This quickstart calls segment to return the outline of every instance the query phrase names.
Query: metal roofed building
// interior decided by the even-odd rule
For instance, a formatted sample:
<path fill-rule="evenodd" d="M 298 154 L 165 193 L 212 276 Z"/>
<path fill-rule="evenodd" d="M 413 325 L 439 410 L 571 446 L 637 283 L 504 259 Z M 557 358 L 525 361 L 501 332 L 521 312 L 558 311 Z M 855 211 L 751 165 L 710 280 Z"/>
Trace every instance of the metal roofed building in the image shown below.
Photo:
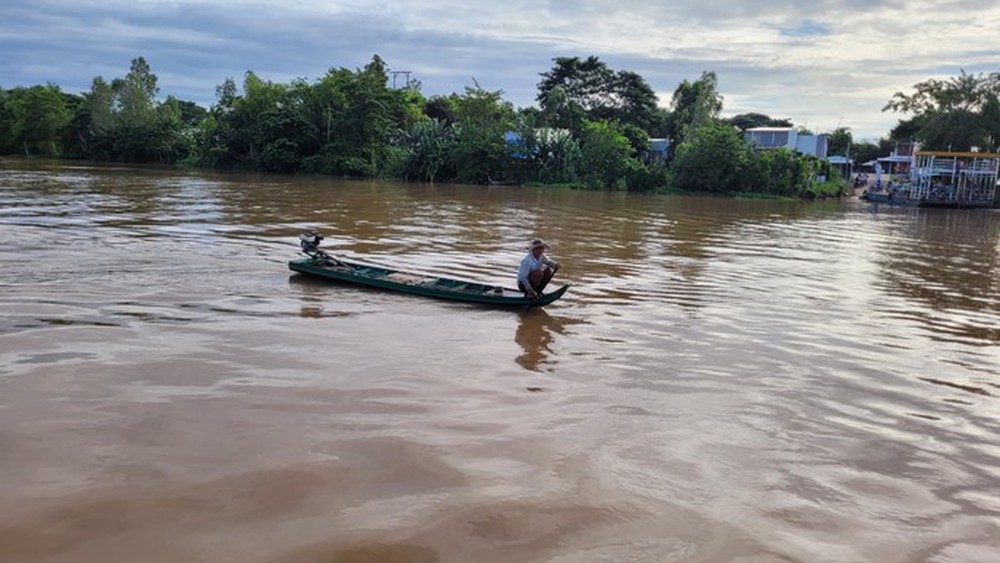
<path fill-rule="evenodd" d="M 805 155 L 814 156 L 820 158 L 826 158 L 828 149 L 828 134 L 808 135 L 801 134 L 791 127 L 757 127 L 744 130 L 744 137 L 755 150 L 771 150 L 782 148 Z"/>

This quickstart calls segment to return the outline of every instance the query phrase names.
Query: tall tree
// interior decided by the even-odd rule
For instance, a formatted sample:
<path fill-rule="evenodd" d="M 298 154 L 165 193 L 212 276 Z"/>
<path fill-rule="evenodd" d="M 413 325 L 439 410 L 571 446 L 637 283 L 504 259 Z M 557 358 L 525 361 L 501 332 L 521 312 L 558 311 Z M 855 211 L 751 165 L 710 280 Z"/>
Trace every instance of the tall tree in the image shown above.
<path fill-rule="evenodd" d="M 853 143 L 853 136 L 849 127 L 837 127 L 828 135 L 828 155 L 840 155 L 845 156 L 849 154 Z"/>
<path fill-rule="evenodd" d="M 712 122 L 693 130 L 689 139 L 681 144 L 677 149 L 672 167 L 677 187 L 694 192 L 704 192 L 720 194 L 740 191 L 747 176 L 745 172 L 754 155 L 740 132 L 729 125 L 716 122 Z"/>
<path fill-rule="evenodd" d="M 915 84 L 911 93 L 896 92 L 882 110 L 913 114 L 914 123 L 919 125 L 915 135 L 928 148 L 940 150 L 968 150 L 972 147 L 994 152 L 1000 149 L 1000 73 L 972 75 L 962 70 L 959 75 L 945 80 L 931 79 Z"/>
<path fill-rule="evenodd" d="M 156 105 L 156 97 L 159 91 L 157 84 L 158 78 L 152 71 L 146 60 L 141 56 L 132 60 L 130 70 L 124 78 L 113 81 L 112 86 L 116 94 L 117 108 L 125 123 L 144 124 L 153 118 Z"/>
<path fill-rule="evenodd" d="M 9 154 L 16 151 L 14 147 L 14 117 L 10 104 L 11 96 L 9 92 L 0 87 L 0 154 Z"/>
<path fill-rule="evenodd" d="M 66 107 L 64 98 L 57 85 L 49 84 L 45 86 L 35 86 L 28 88 L 16 89 L 10 94 L 8 103 L 13 119 L 13 143 L 23 149 L 25 155 L 38 154 L 55 156 L 60 153 L 59 143 L 63 130 L 69 123 L 71 116 Z"/>
<path fill-rule="evenodd" d="M 686 79 L 678 86 L 673 95 L 671 106 L 673 110 L 670 136 L 676 142 L 682 142 L 690 138 L 698 129 L 715 121 L 723 108 L 723 98 L 717 91 L 717 78 L 714 72 L 705 71 L 695 82 L 690 82 Z"/>
<path fill-rule="evenodd" d="M 582 118 L 593 120 L 617 121 L 637 126 L 648 131 L 657 123 L 657 96 L 653 90 L 639 74 L 628 71 L 614 71 L 594 55 L 584 59 L 573 57 L 561 57 L 554 59 L 555 64 L 551 70 L 541 74 L 543 79 L 538 85 L 537 99 L 544 115 L 548 117 L 552 126 L 579 130 Z"/>
<path fill-rule="evenodd" d="M 130 69 L 125 77 L 115 78 L 109 83 L 99 76 L 94 78 L 91 89 L 80 106 L 74 122 L 82 137 L 80 145 L 86 148 L 90 157 L 107 160 L 138 162 L 173 162 L 186 156 L 190 149 L 190 137 L 186 130 L 189 126 L 179 119 L 180 109 L 176 100 L 168 101 L 168 107 L 164 107 L 155 99 L 158 93 L 157 78 L 144 58 L 138 57 L 132 60 Z M 84 125 L 89 120 L 89 126 Z"/>
<path fill-rule="evenodd" d="M 503 100 L 503 91 L 491 91 L 481 88 L 477 82 L 474 87 L 467 87 L 463 96 L 453 95 L 451 102 L 457 123 L 457 141 L 453 155 L 453 164 L 459 181 L 473 183 L 486 183 L 493 174 L 502 174 L 506 162 L 509 157 L 505 133 L 515 128 L 515 112 L 512 104 Z"/>
<path fill-rule="evenodd" d="M 588 186 L 615 189 L 624 186 L 629 173 L 642 167 L 640 162 L 633 157 L 634 151 L 632 144 L 621 130 L 621 126 L 615 122 L 597 121 L 587 121 L 580 137 L 581 162 L 579 166 L 581 178 Z"/>
<path fill-rule="evenodd" d="M 347 105 L 335 128 L 343 137 L 348 157 L 342 161 L 345 168 L 342 173 L 357 175 L 375 175 L 391 153 L 389 144 L 397 134 L 408 127 L 408 121 L 417 115 L 408 105 L 410 101 L 416 106 L 423 106 L 422 99 L 410 97 L 410 88 L 392 89 L 388 82 L 388 68 L 379 55 L 374 55 L 368 65 L 354 73 L 344 85 L 344 94 Z"/>

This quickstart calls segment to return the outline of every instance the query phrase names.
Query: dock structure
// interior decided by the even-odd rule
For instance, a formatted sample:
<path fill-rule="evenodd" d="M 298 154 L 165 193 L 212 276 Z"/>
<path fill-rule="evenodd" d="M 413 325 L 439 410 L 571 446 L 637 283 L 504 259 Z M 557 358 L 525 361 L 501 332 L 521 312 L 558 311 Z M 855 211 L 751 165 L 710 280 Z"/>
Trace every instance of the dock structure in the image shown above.
<path fill-rule="evenodd" d="M 1000 154 L 991 153 L 933 151 L 918 151 L 914 153 L 910 174 L 909 199 L 922 206 L 933 207 L 990 207 L 996 204 L 998 175 L 1000 171 Z"/>

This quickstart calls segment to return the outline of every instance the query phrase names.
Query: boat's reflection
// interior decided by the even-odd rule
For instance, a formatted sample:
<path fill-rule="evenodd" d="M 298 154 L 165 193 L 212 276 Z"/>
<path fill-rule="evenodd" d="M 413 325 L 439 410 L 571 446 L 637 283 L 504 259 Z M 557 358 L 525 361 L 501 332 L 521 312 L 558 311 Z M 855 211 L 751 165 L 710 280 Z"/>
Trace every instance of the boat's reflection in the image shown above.
<path fill-rule="evenodd" d="M 555 361 L 548 358 L 553 355 L 552 346 L 555 334 L 565 334 L 567 325 L 571 323 L 568 319 L 551 316 L 545 309 L 538 308 L 519 312 L 519 322 L 514 341 L 522 347 L 522 353 L 514 359 L 524 369 L 532 371 L 542 371 L 543 366 L 547 365 L 549 370 Z"/>

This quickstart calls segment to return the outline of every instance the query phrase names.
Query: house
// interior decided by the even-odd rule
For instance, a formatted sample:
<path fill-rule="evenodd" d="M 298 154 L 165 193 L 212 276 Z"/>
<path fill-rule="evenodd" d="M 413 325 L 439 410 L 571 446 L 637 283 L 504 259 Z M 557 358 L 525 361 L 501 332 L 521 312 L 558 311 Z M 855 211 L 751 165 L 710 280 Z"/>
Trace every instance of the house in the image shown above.
<path fill-rule="evenodd" d="M 649 148 L 645 151 L 644 158 L 647 163 L 658 162 L 656 161 L 665 162 L 668 160 L 670 144 L 669 143 L 669 139 L 663 138 L 649 138 Z"/>
<path fill-rule="evenodd" d="M 908 175 L 915 154 L 919 148 L 918 142 L 914 141 L 901 141 L 896 143 L 896 149 L 888 156 L 878 158 L 877 162 L 882 171 L 887 174 L 896 175 Z"/>
<path fill-rule="evenodd" d="M 825 159 L 838 171 L 840 178 L 850 179 L 853 171 L 854 160 L 847 156 L 830 156 Z"/>
<path fill-rule="evenodd" d="M 792 127 L 757 127 L 744 130 L 745 138 L 755 150 L 771 150 L 782 148 L 805 155 L 813 156 L 826 159 L 828 147 L 828 135 L 824 134 L 814 135 L 807 135 L 801 134 Z"/>

